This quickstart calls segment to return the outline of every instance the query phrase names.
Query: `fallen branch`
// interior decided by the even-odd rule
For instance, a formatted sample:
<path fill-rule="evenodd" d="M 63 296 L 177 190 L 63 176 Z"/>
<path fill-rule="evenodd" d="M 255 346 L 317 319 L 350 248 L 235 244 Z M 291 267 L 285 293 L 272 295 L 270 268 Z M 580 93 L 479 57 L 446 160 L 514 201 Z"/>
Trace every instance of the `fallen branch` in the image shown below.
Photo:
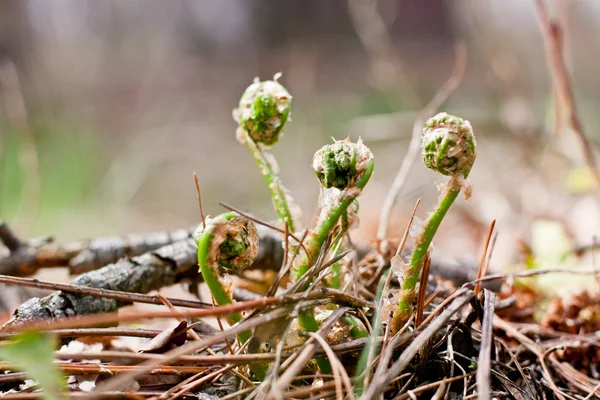
<path fill-rule="evenodd" d="M 122 313 L 113 312 L 69 317 L 58 319 L 33 320 L 27 321 L 11 319 L 0 327 L 0 332 L 9 332 L 13 333 L 36 330 L 50 331 L 51 330 L 72 329 L 114 325 L 121 323 L 125 324 L 146 319 L 185 318 L 208 318 L 226 316 L 236 312 L 266 307 L 275 304 L 281 304 L 285 300 L 294 303 L 304 300 L 298 297 L 287 299 L 280 297 L 267 297 L 257 300 L 243 302 L 239 302 L 225 306 L 208 307 L 203 309 L 195 309 L 188 311 L 180 311 L 175 314 L 171 310 L 165 311 L 150 311 L 142 312 L 134 310 Z M 315 303 L 323 303 L 331 300 L 322 299 L 324 300 L 314 300 Z"/>
<path fill-rule="evenodd" d="M 196 246 L 193 239 L 188 239 L 162 247 L 155 251 L 128 259 L 123 259 L 114 264 L 81 275 L 71 283 L 76 286 L 81 286 L 125 292 L 146 293 L 175 283 L 186 272 L 196 265 L 196 260 L 195 256 Z M 112 312 L 131 302 L 120 299 L 83 295 L 61 291 L 57 291 L 43 298 L 33 297 L 17 308 L 11 321 L 6 324 L 17 325 L 40 319 L 45 320 L 90 314 Z"/>
<path fill-rule="evenodd" d="M 198 279 L 197 269 L 196 244 L 191 237 L 132 258 L 124 259 L 97 270 L 82 274 L 69 285 L 61 287 L 64 291 L 57 291 L 45 297 L 30 299 L 17 308 L 13 317 L 7 324 L 11 326 L 23 324 L 33 320 L 63 318 L 63 317 L 112 312 L 123 306 L 128 305 L 133 301 L 148 300 L 147 297 L 140 299 L 135 296 L 115 292 L 146 293 L 171 285 L 189 277 Z M 278 269 L 278 254 L 283 252 L 283 248 L 277 249 L 276 243 L 282 243 L 275 235 L 262 231 L 261 240 L 261 248 L 253 267 L 263 269 Z M 87 287 L 87 289 L 72 289 L 77 286 Z"/>
<path fill-rule="evenodd" d="M 76 275 L 98 269 L 126 257 L 135 257 L 150 252 L 180 241 L 191 239 L 194 231 L 192 228 L 142 234 L 136 234 L 120 237 L 110 237 L 91 240 L 85 240 L 59 245 L 50 240 L 38 241 L 24 241 L 18 238 L 5 222 L 0 220 L 0 241 L 8 250 L 8 254 L 0 258 L 0 274 L 21 277 L 30 276 L 42 268 L 67 267 L 72 275 Z M 283 249 L 278 234 L 263 226 L 258 226 L 260 242 L 259 254 L 253 266 L 256 269 L 278 269 L 283 258 Z M 197 250 L 193 249 L 194 257 Z"/>
<path fill-rule="evenodd" d="M 4 222 L 0 220 L 0 241 L 5 245 L 9 252 L 6 256 L 0 258 L 0 274 L 15 276 L 28 276 L 34 274 L 39 268 L 60 267 L 68 267 L 71 274 L 78 274 L 97 269 L 125 257 L 133 257 L 191 237 L 194 229 L 181 229 L 169 232 L 168 231 L 143 234 L 136 234 L 119 237 L 110 237 L 91 240 L 84 240 L 62 245 L 54 243 L 52 239 L 46 240 L 39 243 L 24 241 L 18 238 Z"/>

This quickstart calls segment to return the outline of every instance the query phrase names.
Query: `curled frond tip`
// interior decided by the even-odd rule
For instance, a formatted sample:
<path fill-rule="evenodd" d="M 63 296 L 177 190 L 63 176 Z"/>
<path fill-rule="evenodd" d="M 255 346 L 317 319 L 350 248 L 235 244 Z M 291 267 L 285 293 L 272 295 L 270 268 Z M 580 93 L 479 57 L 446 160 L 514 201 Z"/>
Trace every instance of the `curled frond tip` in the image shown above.
<path fill-rule="evenodd" d="M 476 157 L 476 142 L 470 122 L 461 118 L 444 113 L 440 113 L 426 121 L 423 131 L 422 144 L 422 153 L 423 161 L 427 167 L 444 175 L 467 177 L 472 167 Z"/>
<path fill-rule="evenodd" d="M 276 74 L 273 80 L 263 81 L 259 81 L 258 78 L 246 89 L 242 95 L 238 108 L 233 111 L 234 119 L 239 123 L 238 138 L 243 141 L 243 134 L 247 133 L 252 140 L 263 145 L 268 146 L 274 145 L 278 140 L 283 128 L 289 119 L 290 115 L 291 101 L 292 97 L 288 91 L 277 80 L 281 74 Z"/>
<path fill-rule="evenodd" d="M 323 187 L 328 188 L 335 188 L 342 190 L 351 187 L 364 172 L 367 168 L 367 164 L 373 160 L 373 156 L 369 149 L 364 145 L 360 139 L 357 143 L 353 143 L 348 139 L 340 141 L 336 141 L 332 144 L 324 146 L 315 153 L 313 160 L 313 168 Z"/>

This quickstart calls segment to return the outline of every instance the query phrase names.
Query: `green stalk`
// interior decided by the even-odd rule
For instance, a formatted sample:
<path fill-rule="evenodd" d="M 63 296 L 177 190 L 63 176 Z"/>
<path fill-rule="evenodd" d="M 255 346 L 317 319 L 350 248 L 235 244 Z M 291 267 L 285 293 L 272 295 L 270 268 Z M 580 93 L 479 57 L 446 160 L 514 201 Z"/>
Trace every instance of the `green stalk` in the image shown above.
<path fill-rule="evenodd" d="M 450 207 L 460 192 L 460 189 L 451 189 L 444 195 L 435 211 L 430 217 L 422 234 L 421 239 L 415 246 L 406 275 L 402 284 L 400 297 L 396 312 L 392 324 L 392 331 L 395 332 L 410 318 L 413 310 L 413 306 L 416 296 L 416 286 L 419 281 L 419 275 L 424 265 L 426 257 L 428 253 L 430 245 L 442 221 Z"/>
<path fill-rule="evenodd" d="M 419 280 L 419 276 L 429 251 L 429 247 L 443 219 L 464 186 L 464 181 L 468 176 L 476 157 L 476 143 L 470 123 L 459 118 L 444 113 L 440 113 L 426 122 L 423 135 L 422 154 L 425 165 L 432 170 L 451 177 L 436 209 L 430 217 L 416 240 L 415 247 L 407 269 L 399 271 L 404 274 L 398 304 L 391 323 L 391 330 L 394 334 L 408 321 L 413 311 L 413 306 L 416 296 L 416 287 Z"/>
<path fill-rule="evenodd" d="M 380 313 L 381 307 L 383 289 L 389 273 L 389 269 L 381 277 L 378 284 L 376 295 L 376 304 L 377 306 L 374 312 L 371 323 L 372 329 L 373 329 L 368 342 L 361 353 L 358 363 L 354 380 L 355 386 L 355 394 L 358 399 L 363 394 L 364 386 L 368 374 L 370 377 L 371 369 L 371 362 L 374 359 L 379 347 L 377 339 L 381 334 L 382 328 L 381 317 Z"/>
<path fill-rule="evenodd" d="M 322 218 L 306 248 L 308 254 L 304 256 L 303 260 L 300 264 L 296 276 L 296 280 L 300 279 L 311 267 L 311 263 L 315 261 L 319 254 L 322 246 L 326 240 L 330 231 L 334 228 L 341 216 L 345 213 L 356 197 L 348 197 L 339 199 L 335 206 L 331 208 L 328 214 Z M 374 167 L 374 163 L 372 159 L 367 164 L 365 170 L 356 183 L 356 187 L 361 190 L 366 186 L 372 174 Z"/>
<path fill-rule="evenodd" d="M 351 326 L 351 336 L 356 339 L 368 336 L 368 332 L 362 329 L 360 322 L 353 315 L 345 315 L 343 319 L 345 323 Z M 344 236 L 348 229 L 348 221 L 347 214 L 345 211 L 341 217 L 342 223 L 342 229 L 338 237 L 334 240 L 333 249 L 333 257 L 337 256 L 341 251 L 341 244 Z M 337 289 L 341 289 L 341 264 L 339 261 L 330 266 L 331 272 L 331 278 L 329 283 L 329 287 Z M 300 325 L 305 324 L 305 327 L 314 327 L 314 324 L 310 317 L 300 313 L 299 317 Z M 329 306 L 335 308 L 334 304 Z M 353 202 L 357 203 L 356 198 Z"/>
<path fill-rule="evenodd" d="M 293 217 L 289 207 L 286 195 L 286 191 L 281 182 L 280 178 L 267 158 L 260 144 L 257 143 L 248 136 L 247 137 L 246 143 L 266 182 L 270 192 L 274 207 L 281 221 L 288 224 L 288 228 L 291 233 L 295 232 L 295 226 Z"/>
<path fill-rule="evenodd" d="M 336 289 L 341 289 L 341 264 L 339 260 L 330 266 L 331 272 L 331 277 L 329 283 L 329 287 Z M 344 234 L 340 233 L 339 237 L 334 240 L 333 247 L 333 257 L 335 257 L 341 253 L 341 246 L 343 239 L 343 235 Z"/>
<path fill-rule="evenodd" d="M 350 224 L 347 211 L 341 216 L 341 229 L 338 235 L 334 240 L 332 245 L 333 251 L 332 257 L 336 257 L 341 253 L 344 236 L 346 235 L 350 228 Z M 341 289 L 342 284 L 341 279 L 341 262 L 337 261 L 332 265 L 330 267 L 331 273 L 331 277 L 329 280 L 328 287 L 336 289 Z M 359 207 L 359 203 L 356 198 L 354 201 L 355 210 L 353 212 L 357 214 Z"/>
<path fill-rule="evenodd" d="M 341 224 L 342 228 L 336 239 L 334 239 L 333 246 L 333 252 L 332 256 L 335 257 L 341 253 L 343 239 L 349 228 L 348 212 L 345 212 L 341 218 Z M 351 336 L 356 339 L 368 336 L 368 332 L 362 328 L 362 325 L 356 317 L 352 315 L 345 315 L 343 319 L 351 328 Z M 335 289 L 341 289 L 341 264 L 339 260 L 330 266 L 331 274 L 328 286 Z M 354 203 L 356 208 L 355 212 L 358 212 L 358 200 L 354 199 Z M 335 305 L 331 304 L 329 308 L 336 309 Z"/>
<path fill-rule="evenodd" d="M 301 260 L 296 275 L 296 281 L 304 276 L 316 260 L 329 234 L 335 227 L 342 216 L 347 212 L 348 208 L 365 187 L 371 177 L 374 167 L 374 161 L 371 153 L 362 143 L 354 144 L 347 141 L 337 142 L 333 145 L 325 146 L 315 154 L 314 168 L 324 188 L 335 187 L 339 190 L 343 190 L 334 205 L 322 211 L 319 224 L 310 239 L 306 247 L 307 252 Z M 300 311 L 298 318 L 299 325 L 307 332 L 316 332 L 319 327 L 312 309 Z M 331 367 L 329 362 L 326 358 L 322 357 L 315 359 L 323 375 L 331 372 Z M 362 162 L 361 166 L 356 165 L 359 158 Z M 305 289 L 311 284 L 307 282 Z M 350 188 L 358 190 L 346 190 Z M 360 157 L 356 156 L 360 152 Z"/>

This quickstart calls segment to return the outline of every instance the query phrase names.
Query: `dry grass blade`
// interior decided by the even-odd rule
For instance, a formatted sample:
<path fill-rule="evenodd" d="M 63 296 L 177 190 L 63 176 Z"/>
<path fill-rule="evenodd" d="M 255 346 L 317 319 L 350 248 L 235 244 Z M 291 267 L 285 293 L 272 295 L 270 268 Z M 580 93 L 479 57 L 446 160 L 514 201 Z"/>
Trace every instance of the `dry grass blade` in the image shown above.
<path fill-rule="evenodd" d="M 560 274 L 586 276 L 600 276 L 600 270 L 596 269 L 581 269 L 559 268 L 549 268 L 545 269 L 533 270 L 503 274 L 496 274 L 485 276 L 471 282 L 465 284 L 464 287 L 473 287 L 480 283 L 499 280 L 507 280 L 515 278 L 528 278 L 550 274 Z"/>
<path fill-rule="evenodd" d="M 221 397 L 221 400 L 227 400 L 244 398 L 244 394 L 245 395 L 249 393 L 255 389 L 254 387 L 250 387 L 248 388 L 242 389 L 235 392 L 227 395 L 223 397 Z"/>
<path fill-rule="evenodd" d="M 201 216 L 202 226 L 205 227 L 206 225 L 206 218 L 203 207 L 201 192 L 198 176 L 197 175 L 194 171 L 193 176 L 193 177 L 196 189 L 198 203 L 200 215 Z"/>
<path fill-rule="evenodd" d="M 232 365 L 228 365 L 215 371 L 212 373 L 202 377 L 198 377 L 198 379 L 192 380 L 184 385 L 182 385 L 181 389 L 176 393 L 170 397 L 170 400 L 176 399 L 180 397 L 199 386 L 202 385 L 211 380 L 217 379 L 222 376 L 222 374 L 232 369 Z"/>
<path fill-rule="evenodd" d="M 480 400 L 490 400 L 491 386 L 490 380 L 491 372 L 491 351 L 493 340 L 493 334 L 492 330 L 493 326 L 492 322 L 494 313 L 495 293 L 494 293 L 486 289 L 484 291 L 484 298 L 483 317 L 481 327 L 482 332 L 481 333 L 482 337 L 480 350 L 477 365 L 477 389 Z"/>
<path fill-rule="evenodd" d="M 354 400 L 352 384 L 348 375 L 343 365 L 339 359 L 335 354 L 325 339 L 319 335 L 311 332 L 309 336 L 319 342 L 331 364 L 333 372 L 337 398 L 341 399 L 346 397 Z M 344 395 L 343 388 L 342 386 L 345 386 L 347 396 Z"/>
<path fill-rule="evenodd" d="M 597 395 L 600 391 L 600 383 L 594 387 L 594 389 L 582 400 L 587 400 L 591 399 L 594 395 Z"/>
<path fill-rule="evenodd" d="M 408 222 L 406 226 L 400 243 L 396 251 L 395 256 L 400 256 L 404 248 L 409 235 L 410 229 L 412 225 L 417 210 L 421 202 L 421 198 L 419 198 L 416 202 L 414 206 L 410 217 Z"/>
<path fill-rule="evenodd" d="M 273 296 L 277 291 L 283 278 L 287 273 L 293 264 L 295 258 L 298 254 L 300 248 L 296 248 L 294 253 L 289 263 L 288 264 L 289 250 L 289 235 L 290 235 L 288 223 L 286 221 L 284 232 L 284 255 L 282 265 L 277 275 L 267 293 L 267 296 Z M 306 230 L 300 242 L 304 242 L 308 233 L 308 230 Z"/>
<path fill-rule="evenodd" d="M 87 360 L 115 361 L 118 360 L 143 361 L 154 360 L 162 362 L 165 358 L 164 354 L 144 353 L 117 351 L 111 351 L 106 350 L 99 352 L 85 352 L 75 353 L 59 352 L 55 353 L 55 358 L 61 360 L 72 360 L 76 361 Z M 201 366 L 206 366 L 222 364 L 250 364 L 248 363 L 271 361 L 275 358 L 275 354 L 266 353 L 262 354 L 226 354 L 204 355 L 190 355 L 178 357 L 178 361 Z M 289 351 L 284 354 L 289 355 Z"/>
<path fill-rule="evenodd" d="M 100 395 L 94 392 L 73 392 L 69 393 L 69 399 L 77 399 L 88 400 L 101 398 L 108 400 L 135 400 L 144 398 L 148 398 L 156 396 L 160 396 L 163 392 L 152 392 L 142 391 L 133 393 L 129 393 L 120 391 L 114 391 L 110 392 L 105 392 Z M 4 394 L 2 397 L 3 400 L 46 400 L 46 394 L 37 392 L 35 393 L 24 393 Z"/>
<path fill-rule="evenodd" d="M 133 372 L 139 369 L 137 366 L 129 365 L 103 365 L 80 363 L 66 362 L 68 363 L 57 363 L 56 365 L 63 371 L 70 374 L 83 375 L 113 375 L 119 373 L 124 373 Z M 166 374 L 171 375 L 188 375 L 206 371 L 208 367 L 192 366 L 180 366 L 160 365 L 147 372 L 148 374 L 155 375 L 162 375 Z M 0 370 L 14 370 L 14 366 L 9 364 L 0 363 Z"/>
<path fill-rule="evenodd" d="M 431 257 L 427 256 L 421 273 L 416 307 L 415 326 L 417 328 L 420 326 L 423 320 L 423 315 L 426 304 L 425 299 L 426 301 L 427 286 L 429 278 L 430 269 L 431 263 Z"/>
<path fill-rule="evenodd" d="M 335 383 L 332 381 L 330 382 L 326 382 L 321 386 L 306 386 L 291 390 L 285 393 L 285 399 L 291 399 L 308 398 L 310 399 L 315 398 L 320 399 L 326 391 L 335 387 Z"/>
<path fill-rule="evenodd" d="M 584 393 L 594 390 L 593 389 L 599 382 L 595 379 L 582 373 L 568 363 L 564 362 L 559 362 L 556 358 L 554 352 L 558 350 L 564 350 L 568 347 L 571 347 L 570 344 L 564 345 L 561 344 L 548 349 L 544 354 L 544 360 L 549 359 L 560 376 L 573 387 Z M 572 347 L 576 347 L 576 345 Z"/>
<path fill-rule="evenodd" d="M 489 258 L 487 256 L 488 254 L 488 250 L 492 236 L 496 221 L 497 220 L 493 220 L 490 226 L 483 251 L 478 269 L 477 279 L 481 278 L 487 274 L 487 269 L 488 263 L 485 261 Z M 478 296 L 481 292 L 481 285 L 479 284 L 475 286 L 475 291 Z"/>
<path fill-rule="evenodd" d="M 526 375 L 521 364 L 513 352 L 508 346 L 505 342 L 500 339 L 496 338 L 496 342 L 500 343 L 509 355 L 512 361 L 517 368 L 520 374 L 528 389 L 526 393 L 530 399 L 535 399 L 536 392 L 533 387 L 530 379 Z"/>
<path fill-rule="evenodd" d="M 83 328 L 81 329 L 67 329 L 49 330 L 48 332 L 58 337 L 68 338 L 87 337 L 115 337 L 120 336 L 146 338 L 153 338 L 162 332 L 161 330 L 142 329 L 120 328 Z M 9 338 L 15 335 L 14 333 L 0 333 L 0 340 Z"/>
<path fill-rule="evenodd" d="M 400 243 L 395 253 L 395 257 L 400 257 L 405 245 L 409 235 L 410 229 L 412 225 L 416 212 L 421 202 L 421 198 L 419 198 L 414 205 L 413 210 L 410 217 L 405 229 Z M 387 292 L 392 278 L 392 273 L 389 272 L 383 287 L 382 292 L 383 293 Z M 387 342 L 387 338 L 390 332 L 390 325 L 388 324 L 385 331 L 384 335 L 386 339 L 383 343 L 381 351 L 385 352 Z M 381 300 L 377 306 L 377 312 L 381 315 L 382 311 L 383 303 Z M 368 380 L 370 376 L 370 367 L 365 377 L 365 380 Z"/>
<path fill-rule="evenodd" d="M 317 287 L 318 280 L 313 281 L 314 277 L 320 274 L 329 267 L 337 262 L 353 251 L 354 250 L 348 250 L 341 253 L 324 263 L 322 262 L 326 256 L 327 250 L 324 246 L 319 257 L 314 265 L 299 279 L 284 292 L 287 293 L 293 293 L 300 292 L 306 284 L 310 282 L 309 290 L 316 290 L 327 289 L 322 287 Z M 329 289 L 333 294 L 334 292 L 345 293 L 336 289 Z"/>
<path fill-rule="evenodd" d="M 364 395 L 363 395 L 360 400 L 375 399 L 383 393 L 388 383 L 400 374 L 418 352 L 443 325 L 474 297 L 474 292 L 464 289 L 460 289 L 459 293 L 449 307 L 445 310 L 426 327 L 421 332 L 404 351 L 398 359 L 389 367 L 380 362 L 371 384 Z"/>

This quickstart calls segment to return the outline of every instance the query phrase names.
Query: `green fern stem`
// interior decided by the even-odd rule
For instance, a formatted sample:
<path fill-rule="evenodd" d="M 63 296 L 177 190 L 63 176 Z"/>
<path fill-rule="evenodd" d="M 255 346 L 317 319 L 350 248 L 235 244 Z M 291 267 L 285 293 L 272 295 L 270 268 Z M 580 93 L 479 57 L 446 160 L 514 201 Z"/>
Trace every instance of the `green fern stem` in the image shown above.
<path fill-rule="evenodd" d="M 376 293 L 376 303 L 377 307 L 375 308 L 371 323 L 372 328 L 372 332 L 366 345 L 361 353 L 357 366 L 354 380 L 355 386 L 355 394 L 358 399 L 363 394 L 364 388 L 364 384 L 368 374 L 370 377 L 372 367 L 370 363 L 374 359 L 379 347 L 378 339 L 381 334 L 382 328 L 381 303 L 384 286 L 390 271 L 389 270 L 384 272 L 379 281 Z"/>
<path fill-rule="evenodd" d="M 295 226 L 294 221 L 288 202 L 286 191 L 278 175 L 264 153 L 262 146 L 254 141 L 249 135 L 246 135 L 246 139 L 245 141 L 266 182 L 269 189 L 274 207 L 279 218 L 284 224 L 287 223 L 290 232 L 295 232 Z"/>
<path fill-rule="evenodd" d="M 331 275 L 328 287 L 336 289 L 341 289 L 341 265 L 340 260 L 331 265 L 330 269 L 331 271 Z M 340 233 L 339 237 L 334 240 L 333 247 L 334 251 L 333 252 L 333 257 L 338 256 L 341 252 L 341 246 L 343 239 L 343 235 Z"/>
<path fill-rule="evenodd" d="M 391 323 L 391 330 L 394 334 L 407 322 L 412 314 L 413 306 L 416 296 L 416 289 L 420 273 L 426 260 L 430 245 L 443 219 L 463 187 L 468 186 L 465 182 L 471 170 L 477 155 L 475 138 L 472 127 L 467 120 L 444 113 L 440 113 L 428 120 L 425 124 L 422 140 L 422 160 L 426 166 L 436 172 L 450 177 L 436 210 L 431 215 L 416 240 L 415 246 L 408 267 L 399 272 L 403 275 L 399 299 Z M 465 195 L 470 196 L 470 189 Z"/>
<path fill-rule="evenodd" d="M 355 184 L 357 189 L 355 196 L 340 196 L 336 204 L 330 209 L 328 214 L 322 219 L 312 236 L 307 246 L 307 253 L 303 258 L 298 268 L 296 276 L 296 280 L 302 278 L 308 271 L 313 263 L 317 258 L 329 234 L 335 227 L 339 220 L 346 212 L 348 208 L 368 182 L 372 174 L 374 167 L 374 162 L 371 158 L 367 163 L 363 172 Z M 304 331 L 311 332 L 316 332 L 319 326 L 315 318 L 314 310 L 308 309 L 300 312 L 298 318 L 299 325 Z M 315 359 L 322 373 L 327 374 L 331 372 L 331 367 L 329 362 L 325 357 Z M 308 288 L 310 283 L 306 283 L 305 288 Z"/>
<path fill-rule="evenodd" d="M 437 208 L 430 217 L 420 238 L 414 249 L 404 280 L 402 284 L 399 302 L 392 323 L 392 332 L 397 332 L 401 327 L 411 316 L 416 295 L 416 287 L 419 280 L 419 275 L 425 262 L 429 247 L 444 217 L 459 194 L 461 190 L 460 188 L 448 190 L 441 200 Z"/>
<path fill-rule="evenodd" d="M 317 227 L 307 247 L 307 253 L 304 257 L 298 268 L 296 276 L 296 280 L 300 279 L 311 267 L 311 263 L 315 261 L 319 254 L 322 247 L 330 233 L 356 197 L 348 197 L 339 199 L 336 205 L 332 207 L 329 213 L 320 223 Z M 367 165 L 364 172 L 356 183 L 356 187 L 360 190 L 364 189 L 372 174 L 374 167 L 374 163 L 371 159 Z"/>

